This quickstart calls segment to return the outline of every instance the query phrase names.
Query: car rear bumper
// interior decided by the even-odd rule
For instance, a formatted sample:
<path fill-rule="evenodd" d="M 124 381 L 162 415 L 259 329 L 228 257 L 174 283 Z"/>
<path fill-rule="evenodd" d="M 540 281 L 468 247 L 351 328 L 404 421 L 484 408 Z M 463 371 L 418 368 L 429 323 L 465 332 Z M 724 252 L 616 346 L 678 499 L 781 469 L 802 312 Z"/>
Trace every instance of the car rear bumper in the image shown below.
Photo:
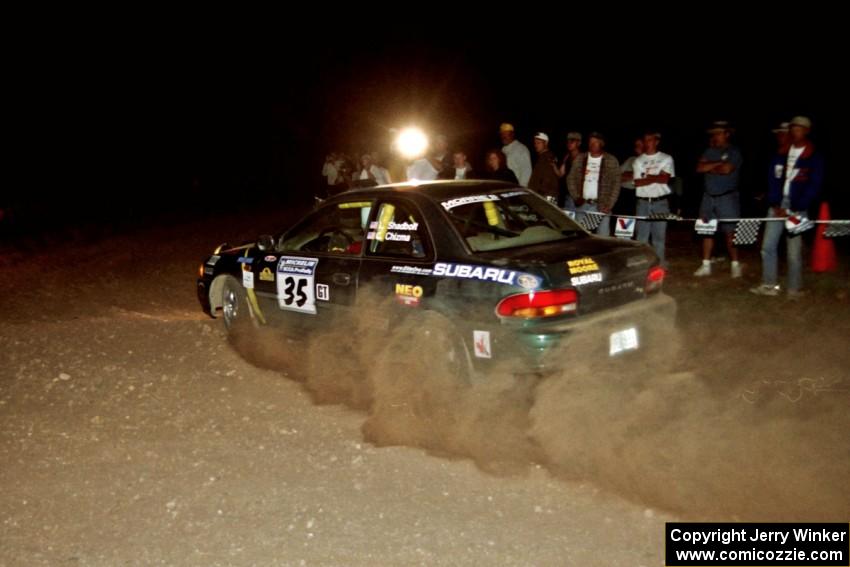
<path fill-rule="evenodd" d="M 570 364 L 570 357 L 593 357 L 596 361 L 627 357 L 634 353 L 661 352 L 668 347 L 675 328 L 676 302 L 670 296 L 660 293 L 651 297 L 597 313 L 572 319 L 542 323 L 515 330 L 512 334 L 518 357 L 530 371 L 555 370 Z M 635 329 L 638 345 L 637 349 L 626 351 L 612 356 L 610 340 L 612 333 Z"/>

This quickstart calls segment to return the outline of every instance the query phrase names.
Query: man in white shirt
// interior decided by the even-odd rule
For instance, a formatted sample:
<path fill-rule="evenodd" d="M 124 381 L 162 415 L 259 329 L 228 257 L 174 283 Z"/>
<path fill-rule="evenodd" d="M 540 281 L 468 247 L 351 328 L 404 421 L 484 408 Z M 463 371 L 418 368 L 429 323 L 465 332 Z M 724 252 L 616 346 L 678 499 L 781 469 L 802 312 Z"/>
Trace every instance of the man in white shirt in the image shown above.
<path fill-rule="evenodd" d="M 788 137 L 789 147 L 779 147 L 779 153 L 772 159 L 768 184 L 767 201 L 769 206 L 768 217 L 787 220 L 766 222 L 761 250 L 762 264 L 762 284 L 751 289 L 753 293 L 760 295 L 775 296 L 781 292 L 778 277 L 778 249 L 782 236 L 786 236 L 788 279 L 788 299 L 798 299 L 803 295 L 802 284 L 803 259 L 802 254 L 802 234 L 794 229 L 789 218 L 801 219 L 808 216 L 812 208 L 818 201 L 823 185 L 824 159 L 808 138 L 812 123 L 806 116 L 796 116 L 790 123 Z"/>
<path fill-rule="evenodd" d="M 368 153 L 361 156 L 361 167 L 355 175 L 354 180 L 358 186 L 384 185 L 389 183 L 387 172 L 373 163 L 373 155 Z"/>
<path fill-rule="evenodd" d="M 507 159 L 507 165 L 515 174 L 521 186 L 527 187 L 532 173 L 532 165 L 529 149 L 523 144 L 515 139 L 515 131 L 513 125 L 504 122 L 500 127 L 500 134 L 503 145 L 502 150 Z"/>
<path fill-rule="evenodd" d="M 456 151 L 453 155 L 453 162 L 451 167 L 442 170 L 439 175 L 440 179 L 460 180 L 471 179 L 472 173 L 472 168 L 468 161 L 466 154 L 462 151 Z"/>
<path fill-rule="evenodd" d="M 650 131 L 644 135 L 644 153 L 636 158 L 633 164 L 633 178 L 636 189 L 637 208 L 635 213 L 639 216 L 648 216 L 654 214 L 669 214 L 670 210 L 669 197 L 672 192 L 668 184 L 671 178 L 675 175 L 673 157 L 657 150 L 661 135 L 656 131 Z M 638 242 L 649 243 L 651 238 L 653 247 L 661 262 L 662 266 L 666 267 L 665 253 L 666 221 L 660 220 L 643 221 L 638 221 L 636 229 Z"/>
<path fill-rule="evenodd" d="M 432 162 L 430 158 L 424 157 L 412 162 L 407 169 L 407 177 L 409 181 L 428 181 L 437 179 L 440 171 Z"/>
<path fill-rule="evenodd" d="M 579 154 L 575 159 L 567 178 L 567 188 L 576 207 L 577 219 L 580 223 L 582 218 L 589 213 L 600 212 L 606 214 L 600 220 L 596 233 L 603 236 L 610 236 L 610 214 L 617 201 L 620 189 L 620 176 L 619 163 L 615 156 L 604 151 L 605 139 L 603 135 L 597 132 L 593 132 L 589 135 L 588 152 Z"/>

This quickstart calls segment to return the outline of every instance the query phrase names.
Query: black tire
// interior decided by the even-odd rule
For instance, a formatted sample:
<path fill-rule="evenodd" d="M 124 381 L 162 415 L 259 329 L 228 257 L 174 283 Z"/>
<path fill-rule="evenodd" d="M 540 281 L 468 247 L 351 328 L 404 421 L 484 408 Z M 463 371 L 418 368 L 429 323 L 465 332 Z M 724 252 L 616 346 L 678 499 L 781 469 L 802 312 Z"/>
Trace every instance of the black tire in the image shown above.
<path fill-rule="evenodd" d="M 470 388 L 470 364 L 467 350 L 453 324 L 442 315 L 432 312 L 425 312 L 412 317 L 393 333 L 370 372 L 373 400 L 370 417 L 364 425 L 364 431 L 371 440 L 382 445 L 411 445 L 432 448 L 447 447 L 443 436 L 450 436 L 456 428 L 458 407 Z"/>
<path fill-rule="evenodd" d="M 253 330 L 255 326 L 251 315 L 247 297 L 245 290 L 241 284 L 233 277 L 227 276 L 223 284 L 221 301 L 222 309 L 222 318 L 226 329 L 230 336 Z"/>

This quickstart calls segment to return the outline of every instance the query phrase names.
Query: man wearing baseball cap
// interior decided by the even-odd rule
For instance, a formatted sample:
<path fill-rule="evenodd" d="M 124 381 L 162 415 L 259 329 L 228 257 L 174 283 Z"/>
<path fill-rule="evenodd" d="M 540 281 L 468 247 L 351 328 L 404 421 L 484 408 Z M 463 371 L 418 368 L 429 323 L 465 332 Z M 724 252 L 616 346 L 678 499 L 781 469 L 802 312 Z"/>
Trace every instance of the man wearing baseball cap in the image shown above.
<path fill-rule="evenodd" d="M 699 215 L 702 220 L 725 218 L 740 218 L 739 172 L 742 162 L 742 156 L 738 148 L 730 144 L 730 137 L 733 131 L 728 122 L 716 120 L 706 132 L 711 136 L 709 147 L 704 151 L 697 164 L 696 172 L 704 175 L 704 192 L 701 203 Z M 738 257 L 738 251 L 734 244 L 735 222 L 721 222 L 718 228 L 724 235 L 731 259 L 731 278 L 738 278 L 742 277 L 742 270 Z M 701 266 L 693 274 L 698 277 L 710 276 L 712 271 L 711 256 L 714 245 L 714 235 L 704 237 L 702 246 L 703 258 Z"/>
<path fill-rule="evenodd" d="M 567 180 L 568 190 L 576 206 L 576 211 L 583 216 L 588 213 L 595 212 L 610 214 L 618 198 L 620 189 L 620 167 L 617 158 L 608 152 L 603 151 L 605 144 L 605 139 L 603 135 L 597 132 L 593 132 L 589 135 L 588 152 L 580 153 L 573 164 Z M 596 233 L 603 236 L 610 236 L 610 216 L 603 216 L 597 228 Z"/>
<path fill-rule="evenodd" d="M 554 204 L 557 204 L 558 195 L 559 191 L 558 187 L 557 162 L 555 155 L 549 149 L 549 136 L 543 132 L 537 132 L 534 137 L 534 144 L 535 150 L 538 155 L 534 168 L 528 183 L 528 188 L 536 192 Z"/>
<path fill-rule="evenodd" d="M 633 164 L 633 177 L 636 189 L 636 214 L 640 216 L 665 215 L 670 213 L 669 199 L 672 191 L 669 185 L 670 179 L 675 176 L 673 157 L 657 149 L 662 135 L 657 130 L 648 130 L 644 136 L 644 153 L 636 158 Z M 641 220 L 637 222 L 636 237 L 639 242 L 648 243 L 652 240 L 652 245 L 661 262 L 663 267 L 667 266 L 665 254 L 667 220 Z"/>
<path fill-rule="evenodd" d="M 506 155 L 508 168 L 512 170 L 516 176 L 520 185 L 527 188 L 532 171 L 530 153 L 527 147 L 515 138 L 515 130 L 513 125 L 509 123 L 502 123 L 500 126 L 500 136 L 503 144 L 502 151 Z"/>
<path fill-rule="evenodd" d="M 808 137 L 812 125 L 810 119 L 804 116 L 795 116 L 789 124 L 789 146 L 778 153 L 772 160 L 769 175 L 767 199 L 769 207 L 768 218 L 807 217 L 816 203 L 822 188 L 824 164 L 822 156 L 817 152 Z M 772 221 L 766 223 L 761 252 L 763 273 L 762 284 L 749 290 L 757 295 L 778 296 L 781 290 L 778 280 L 778 246 L 786 227 L 784 222 Z M 788 267 L 788 282 L 787 291 L 789 299 L 798 299 L 802 294 L 802 234 L 789 232 L 786 236 Z"/>

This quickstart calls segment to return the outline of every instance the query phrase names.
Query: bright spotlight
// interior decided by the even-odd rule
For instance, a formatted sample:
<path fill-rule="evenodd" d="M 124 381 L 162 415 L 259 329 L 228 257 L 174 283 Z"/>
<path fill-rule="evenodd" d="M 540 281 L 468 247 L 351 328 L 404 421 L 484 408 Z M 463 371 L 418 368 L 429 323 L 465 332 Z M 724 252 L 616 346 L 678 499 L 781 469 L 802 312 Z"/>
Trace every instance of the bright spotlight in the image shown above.
<path fill-rule="evenodd" d="M 422 130 L 413 127 L 403 129 L 399 134 L 396 141 L 396 147 L 399 153 L 404 157 L 408 159 L 414 159 L 424 155 L 428 147 L 428 139 Z"/>

